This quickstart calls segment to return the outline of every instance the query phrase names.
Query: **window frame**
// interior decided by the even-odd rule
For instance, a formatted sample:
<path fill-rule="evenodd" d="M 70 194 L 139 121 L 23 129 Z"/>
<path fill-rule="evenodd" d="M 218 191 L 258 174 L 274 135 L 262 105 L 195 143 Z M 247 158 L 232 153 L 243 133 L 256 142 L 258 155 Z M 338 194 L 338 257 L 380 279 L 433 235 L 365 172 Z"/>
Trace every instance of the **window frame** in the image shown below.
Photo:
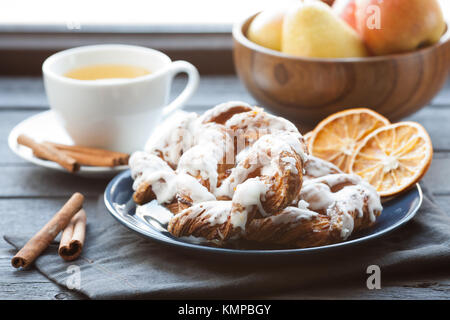
<path fill-rule="evenodd" d="M 199 70 L 201 74 L 234 74 L 234 68 L 232 58 L 232 48 L 231 25 L 167 25 L 131 25 L 121 26 L 107 25 L 103 26 L 85 25 L 79 30 L 70 30 L 62 25 L 0 25 L 0 75 L 41 75 L 41 66 L 45 58 L 56 52 L 66 49 L 79 46 L 108 43 L 118 43 L 145 46 L 164 52 L 173 60 L 186 60 L 194 64 Z"/>

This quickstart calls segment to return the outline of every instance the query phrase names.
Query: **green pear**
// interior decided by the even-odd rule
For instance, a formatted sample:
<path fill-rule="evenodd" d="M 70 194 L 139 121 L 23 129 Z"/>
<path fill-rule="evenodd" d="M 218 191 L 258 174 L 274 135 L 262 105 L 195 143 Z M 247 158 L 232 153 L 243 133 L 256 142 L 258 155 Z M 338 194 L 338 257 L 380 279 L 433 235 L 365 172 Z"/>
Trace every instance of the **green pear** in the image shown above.
<path fill-rule="evenodd" d="M 282 35 L 282 44 L 281 51 L 288 54 L 305 57 L 332 58 L 362 57 L 367 56 L 367 51 L 363 42 L 357 32 L 335 14 L 329 6 L 319 1 L 307 1 L 299 3 L 288 9 L 284 19 Z"/>

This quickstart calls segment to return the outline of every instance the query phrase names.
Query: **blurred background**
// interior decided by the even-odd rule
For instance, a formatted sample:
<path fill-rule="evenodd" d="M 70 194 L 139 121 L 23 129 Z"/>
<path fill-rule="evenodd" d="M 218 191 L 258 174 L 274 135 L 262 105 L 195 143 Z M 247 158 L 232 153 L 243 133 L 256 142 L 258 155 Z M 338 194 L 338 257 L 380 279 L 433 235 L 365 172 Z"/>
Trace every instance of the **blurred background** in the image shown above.
<path fill-rule="evenodd" d="M 45 58 L 57 51 L 76 46 L 103 43 L 122 43 L 148 46 L 165 52 L 175 60 L 180 59 L 187 60 L 196 65 L 202 74 L 233 74 L 231 30 L 234 23 L 256 12 L 272 6 L 281 6 L 301 0 L 229 0 L 225 1 L 211 0 L 87 0 L 68 1 L 64 0 L 0 0 L 0 75 L 41 75 L 41 65 Z M 450 14 L 450 0 L 440 0 L 446 14 Z"/>
<path fill-rule="evenodd" d="M 233 23 L 253 13 L 274 5 L 287 4 L 293 0 L 248 0 L 230 0 L 226 1 L 206 0 L 118 0 L 79 0 L 75 1 L 53 0 L 23 0 L 7 1 L 1 0 L 0 15 L 0 75 L 39 75 L 42 62 L 52 53 L 68 48 L 83 45 L 103 43 L 122 43 L 148 46 L 165 52 L 175 60 L 180 59 L 187 60 L 197 66 L 202 74 L 220 73 L 225 74 L 234 73 L 231 51 L 231 31 Z M 211 59 L 212 54 L 216 59 Z"/>
<path fill-rule="evenodd" d="M 230 0 L 226 1 L 204 0 L 192 0 L 188 1 L 182 0 L 118 0 L 79 0 L 75 1 L 45 0 L 32 1 L 28 0 L 6 1 L 0 13 L 0 21 L 1 25 L 24 26 L 64 26 L 70 29 L 77 26 L 90 29 L 94 27 L 112 27 L 117 30 L 124 30 L 134 27 L 144 27 L 150 25 L 167 25 L 200 27 L 209 25 L 216 26 L 223 26 L 222 30 L 227 30 L 232 23 L 240 17 L 245 17 L 256 11 L 272 5 L 279 5 L 290 2 L 290 0 L 279 0 L 275 2 L 271 0 Z"/>

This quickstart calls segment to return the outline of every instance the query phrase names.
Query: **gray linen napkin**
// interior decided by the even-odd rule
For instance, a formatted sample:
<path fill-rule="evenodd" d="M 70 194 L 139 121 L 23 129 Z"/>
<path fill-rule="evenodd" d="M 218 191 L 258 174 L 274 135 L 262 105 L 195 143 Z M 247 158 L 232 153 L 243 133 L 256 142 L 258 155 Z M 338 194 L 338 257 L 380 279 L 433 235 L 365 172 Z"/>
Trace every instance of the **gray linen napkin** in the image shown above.
<path fill-rule="evenodd" d="M 298 259 L 282 259 L 275 261 L 224 259 L 177 250 L 143 238 L 121 225 L 108 214 L 103 204 L 103 199 L 99 199 L 97 210 L 87 207 L 88 219 L 87 240 L 81 258 L 72 262 L 64 262 L 57 254 L 57 243 L 53 244 L 35 261 L 35 267 L 48 278 L 59 284 L 81 292 L 91 298 L 103 299 L 142 298 L 243 298 L 296 289 L 321 286 L 337 280 L 361 278 L 367 277 L 366 268 L 370 265 L 378 265 L 382 271 L 383 278 L 395 276 L 396 280 L 404 274 L 419 276 L 424 273 L 440 270 L 447 270 L 450 265 L 450 217 L 436 206 L 428 190 L 424 188 L 424 202 L 416 217 L 405 226 L 377 240 L 342 250 L 331 251 L 321 255 L 308 256 Z M 17 248 L 21 248 L 32 235 L 19 236 L 5 235 L 5 240 Z"/>

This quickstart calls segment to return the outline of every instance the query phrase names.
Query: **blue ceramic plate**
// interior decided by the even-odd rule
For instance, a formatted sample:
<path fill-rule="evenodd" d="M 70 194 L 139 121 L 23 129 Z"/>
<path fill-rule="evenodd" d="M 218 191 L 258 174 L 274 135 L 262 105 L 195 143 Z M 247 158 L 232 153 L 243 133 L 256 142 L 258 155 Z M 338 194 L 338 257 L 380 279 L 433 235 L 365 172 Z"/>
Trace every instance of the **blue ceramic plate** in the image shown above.
<path fill-rule="evenodd" d="M 357 244 L 369 240 L 374 239 L 396 229 L 410 220 L 416 214 L 422 203 L 422 192 L 418 183 L 415 187 L 399 196 L 383 203 L 383 212 L 372 227 L 355 235 L 348 240 L 340 243 L 318 247 L 299 249 L 240 250 L 236 249 L 220 248 L 212 247 L 194 243 L 178 238 L 174 237 L 165 229 L 165 225 L 151 217 L 140 214 L 136 214 L 136 206 L 132 199 L 133 192 L 132 187 L 133 180 L 128 170 L 117 175 L 108 185 L 104 194 L 104 199 L 106 206 L 113 217 L 130 229 L 146 237 L 178 248 L 195 250 L 205 253 L 217 253 L 229 255 L 266 256 L 300 255 L 310 253 L 316 253 L 349 246 Z M 149 205 L 152 212 L 159 210 L 167 210 L 154 201 Z"/>

